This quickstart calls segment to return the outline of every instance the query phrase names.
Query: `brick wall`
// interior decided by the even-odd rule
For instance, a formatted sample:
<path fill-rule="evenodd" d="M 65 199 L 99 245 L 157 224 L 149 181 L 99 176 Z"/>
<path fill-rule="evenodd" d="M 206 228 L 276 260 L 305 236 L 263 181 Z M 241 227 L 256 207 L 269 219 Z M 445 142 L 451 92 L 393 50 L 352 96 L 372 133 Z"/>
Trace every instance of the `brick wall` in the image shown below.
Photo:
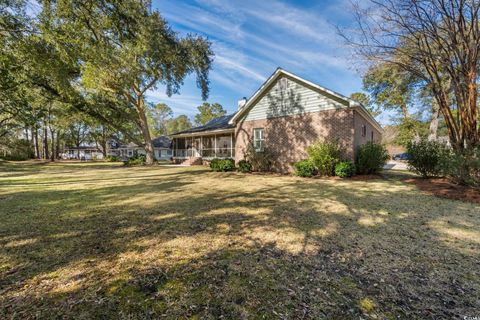
<path fill-rule="evenodd" d="M 355 110 L 354 113 L 354 132 L 355 130 L 354 139 L 354 149 L 356 150 L 360 145 L 364 144 L 369 141 L 372 141 L 372 131 L 373 133 L 373 142 L 380 143 L 382 138 L 381 133 L 367 121 L 365 117 L 359 112 Z M 363 135 L 362 127 L 365 126 L 366 130 L 365 135 Z"/>
<path fill-rule="evenodd" d="M 354 155 L 354 109 L 337 109 L 331 110 L 297 115 L 258 120 L 246 121 L 238 123 L 235 131 L 236 141 L 236 146 L 235 153 L 237 162 L 244 158 L 244 152 L 249 142 L 253 140 L 253 129 L 258 128 L 264 128 L 266 146 L 274 153 L 274 170 L 280 172 L 291 172 L 293 163 L 303 159 L 307 158 L 306 147 L 316 142 L 328 139 L 338 139 L 345 148 L 346 152 L 345 157 L 352 160 Z"/>

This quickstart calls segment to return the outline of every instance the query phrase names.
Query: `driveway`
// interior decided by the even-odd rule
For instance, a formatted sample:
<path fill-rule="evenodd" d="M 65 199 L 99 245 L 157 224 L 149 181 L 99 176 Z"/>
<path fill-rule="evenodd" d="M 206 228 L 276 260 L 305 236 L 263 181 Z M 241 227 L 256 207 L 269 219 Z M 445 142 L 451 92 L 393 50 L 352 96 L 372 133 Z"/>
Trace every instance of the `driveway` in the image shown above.
<path fill-rule="evenodd" d="M 388 161 L 386 165 L 383 167 L 384 169 L 393 170 L 408 170 L 408 168 L 407 163 L 403 161 L 391 160 L 392 161 Z"/>

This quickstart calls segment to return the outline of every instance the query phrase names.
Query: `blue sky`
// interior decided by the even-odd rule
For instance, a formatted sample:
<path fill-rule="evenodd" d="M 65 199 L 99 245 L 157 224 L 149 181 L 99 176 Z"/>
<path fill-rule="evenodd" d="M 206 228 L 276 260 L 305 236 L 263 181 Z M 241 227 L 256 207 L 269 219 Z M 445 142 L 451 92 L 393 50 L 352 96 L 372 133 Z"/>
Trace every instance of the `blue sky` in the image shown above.
<path fill-rule="evenodd" d="M 215 57 L 210 75 L 211 87 L 209 102 L 220 102 L 229 113 L 235 112 L 237 101 L 243 97 L 250 97 L 277 67 L 281 67 L 300 76 L 345 95 L 361 90 L 361 76 L 356 70 L 357 65 L 335 29 L 335 25 L 348 26 L 350 17 L 348 9 L 349 0 L 299 1 L 282 1 L 272 0 L 266 1 L 189 0 L 181 1 L 177 0 L 165 1 L 153 1 L 153 9 L 159 10 L 162 16 L 169 22 L 173 29 L 181 34 L 193 33 L 207 37 L 212 42 Z M 195 85 L 194 79 L 190 77 L 185 82 L 180 94 L 170 98 L 166 96 L 163 87 L 149 94 L 149 99 L 154 102 L 166 102 L 174 111 L 175 115 L 184 114 L 192 117 L 196 112 L 196 107 L 202 103 L 200 91 Z"/>

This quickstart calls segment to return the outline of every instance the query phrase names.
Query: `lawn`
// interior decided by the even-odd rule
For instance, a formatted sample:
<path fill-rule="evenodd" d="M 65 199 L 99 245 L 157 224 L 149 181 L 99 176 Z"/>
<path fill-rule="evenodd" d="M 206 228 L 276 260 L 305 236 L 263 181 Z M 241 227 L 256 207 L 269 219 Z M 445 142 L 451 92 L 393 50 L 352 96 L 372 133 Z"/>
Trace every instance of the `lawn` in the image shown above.
<path fill-rule="evenodd" d="M 2 163 L 0 170 L 0 318 L 74 318 L 78 319 L 107 318 L 243 318 L 307 318 L 366 318 L 395 319 L 471 317 L 480 316 L 480 205 L 438 198 L 421 192 L 392 175 L 374 180 L 303 179 L 290 176 L 214 173 L 203 167 L 127 167 L 105 163 L 66 164 Z"/>

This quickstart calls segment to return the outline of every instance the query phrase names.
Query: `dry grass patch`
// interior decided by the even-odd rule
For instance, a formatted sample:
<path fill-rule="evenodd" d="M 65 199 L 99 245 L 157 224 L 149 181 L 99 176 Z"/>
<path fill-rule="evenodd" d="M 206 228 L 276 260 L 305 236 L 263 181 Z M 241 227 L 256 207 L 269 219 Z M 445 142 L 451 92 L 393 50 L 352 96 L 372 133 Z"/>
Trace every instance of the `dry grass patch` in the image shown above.
<path fill-rule="evenodd" d="M 370 318 L 446 318 L 478 315 L 480 307 L 480 207 L 475 204 L 436 198 L 418 191 L 414 186 L 393 178 L 362 181 L 326 179 L 302 179 L 294 177 L 211 172 L 203 167 L 121 167 L 114 164 L 37 164 L 1 163 L 0 169 L 0 318 L 170 318 Z"/>

